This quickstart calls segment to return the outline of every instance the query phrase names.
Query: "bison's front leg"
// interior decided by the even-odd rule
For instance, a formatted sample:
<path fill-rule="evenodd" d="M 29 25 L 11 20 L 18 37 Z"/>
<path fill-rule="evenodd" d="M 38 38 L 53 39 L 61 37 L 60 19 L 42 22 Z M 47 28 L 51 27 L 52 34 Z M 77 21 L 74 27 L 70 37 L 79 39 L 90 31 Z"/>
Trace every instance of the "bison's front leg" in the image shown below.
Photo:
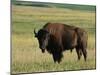
<path fill-rule="evenodd" d="M 81 49 L 77 48 L 76 47 L 77 57 L 78 55 L 78 60 L 80 60 L 82 54 Z"/>
<path fill-rule="evenodd" d="M 53 53 L 53 59 L 56 64 L 56 62 L 60 63 L 62 59 L 63 55 L 62 52 L 57 52 L 57 51 Z"/>

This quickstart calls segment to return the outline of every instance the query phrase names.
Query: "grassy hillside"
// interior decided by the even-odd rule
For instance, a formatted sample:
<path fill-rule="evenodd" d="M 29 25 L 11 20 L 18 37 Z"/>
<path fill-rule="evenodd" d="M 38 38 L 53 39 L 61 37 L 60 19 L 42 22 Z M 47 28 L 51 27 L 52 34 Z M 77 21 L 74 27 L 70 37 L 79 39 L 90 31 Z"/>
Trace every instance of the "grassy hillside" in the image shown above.
<path fill-rule="evenodd" d="M 65 8 L 75 10 L 83 10 L 88 11 L 86 10 L 91 11 L 95 11 L 95 6 L 88 5 L 84 5 L 70 4 L 64 4 L 64 3 L 62 4 L 58 3 L 60 4 L 56 3 L 40 2 L 32 2 L 24 1 L 20 1 L 12 0 L 12 4 L 26 6 L 31 6 L 38 7 L 42 7 L 55 8 Z"/>
<path fill-rule="evenodd" d="M 12 7 L 12 73 L 29 73 L 40 72 L 57 71 L 79 70 L 84 69 L 94 69 L 96 68 L 95 63 L 96 65 L 95 56 L 95 31 L 96 27 L 95 22 L 95 11 L 91 10 L 84 10 L 86 11 L 81 10 L 81 6 L 79 10 L 75 9 L 73 10 L 69 8 L 75 8 L 73 7 L 66 8 L 50 7 L 40 7 L 24 5 L 13 4 Z M 66 51 L 62 54 L 64 54 L 64 58 L 63 58 L 61 63 L 59 64 L 53 62 L 52 56 L 48 53 L 42 54 L 42 53 L 38 46 L 38 42 L 36 38 L 35 39 L 33 31 L 36 27 L 37 31 L 44 26 L 46 22 L 57 22 L 71 25 L 79 27 L 85 29 L 88 33 L 88 49 L 87 47 L 88 54 L 88 58 L 87 62 L 84 62 L 83 55 L 80 61 L 77 61 L 77 55 L 75 49 L 71 54 L 70 51 Z M 85 7 L 88 8 L 88 7 L 89 6 Z M 51 6 L 53 5 L 48 5 Z"/>

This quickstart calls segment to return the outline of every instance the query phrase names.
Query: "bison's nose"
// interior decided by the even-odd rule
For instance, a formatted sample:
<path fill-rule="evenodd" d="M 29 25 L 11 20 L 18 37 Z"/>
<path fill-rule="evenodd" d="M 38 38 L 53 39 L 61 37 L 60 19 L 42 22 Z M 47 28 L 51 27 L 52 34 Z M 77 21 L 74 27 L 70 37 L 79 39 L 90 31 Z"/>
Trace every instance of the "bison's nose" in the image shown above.
<path fill-rule="evenodd" d="M 42 51 L 43 54 L 45 52 L 45 48 L 41 46 L 40 48 Z"/>
<path fill-rule="evenodd" d="M 42 46 L 40 46 L 40 49 L 44 50 L 46 49 Z"/>

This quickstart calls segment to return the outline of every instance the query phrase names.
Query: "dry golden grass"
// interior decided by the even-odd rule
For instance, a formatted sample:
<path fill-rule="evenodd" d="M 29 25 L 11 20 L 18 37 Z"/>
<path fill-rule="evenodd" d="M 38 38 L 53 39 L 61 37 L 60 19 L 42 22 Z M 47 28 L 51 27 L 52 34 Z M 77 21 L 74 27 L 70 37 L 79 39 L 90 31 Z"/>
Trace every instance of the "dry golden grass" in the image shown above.
<path fill-rule="evenodd" d="M 75 10 L 66 9 L 50 8 L 44 8 L 24 6 L 17 6 L 13 5 L 12 8 L 12 73 L 18 73 L 35 72 L 39 72 L 56 71 L 73 70 L 90 69 L 94 69 L 96 68 L 95 63 L 96 65 L 95 56 L 95 20 L 95 12 Z M 64 58 L 63 58 L 61 63 L 59 64 L 53 62 L 52 54 L 51 56 L 47 51 L 44 55 L 41 51 L 38 46 L 38 42 L 36 38 L 34 36 L 33 32 L 34 28 L 39 29 L 47 22 L 59 22 L 67 24 L 75 25 L 76 26 L 85 28 L 87 30 L 89 38 L 88 41 L 88 59 L 86 63 L 84 60 L 82 55 L 82 57 L 80 61 L 77 61 L 77 55 L 74 49 L 72 53 L 69 52 L 71 51 L 66 51 L 62 54 L 64 54 Z M 87 29 L 90 28 L 90 30 Z M 91 29 L 93 28 L 94 30 Z"/>

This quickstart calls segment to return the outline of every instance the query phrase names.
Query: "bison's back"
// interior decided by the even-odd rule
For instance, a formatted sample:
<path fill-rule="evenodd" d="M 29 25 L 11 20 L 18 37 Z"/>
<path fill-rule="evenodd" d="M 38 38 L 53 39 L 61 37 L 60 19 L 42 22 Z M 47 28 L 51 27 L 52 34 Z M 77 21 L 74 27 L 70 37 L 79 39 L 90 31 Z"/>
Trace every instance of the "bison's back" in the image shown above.
<path fill-rule="evenodd" d="M 42 27 L 48 31 L 53 34 L 54 33 L 58 33 L 59 31 L 59 33 L 65 30 L 73 30 L 77 27 L 73 26 L 70 26 L 65 24 L 59 23 L 49 23 L 45 24 L 45 25 L 46 26 Z"/>
<path fill-rule="evenodd" d="M 60 23 L 47 23 L 43 28 L 48 31 L 53 35 L 57 35 L 55 34 L 62 32 L 63 28 L 64 30 L 64 25 Z"/>

